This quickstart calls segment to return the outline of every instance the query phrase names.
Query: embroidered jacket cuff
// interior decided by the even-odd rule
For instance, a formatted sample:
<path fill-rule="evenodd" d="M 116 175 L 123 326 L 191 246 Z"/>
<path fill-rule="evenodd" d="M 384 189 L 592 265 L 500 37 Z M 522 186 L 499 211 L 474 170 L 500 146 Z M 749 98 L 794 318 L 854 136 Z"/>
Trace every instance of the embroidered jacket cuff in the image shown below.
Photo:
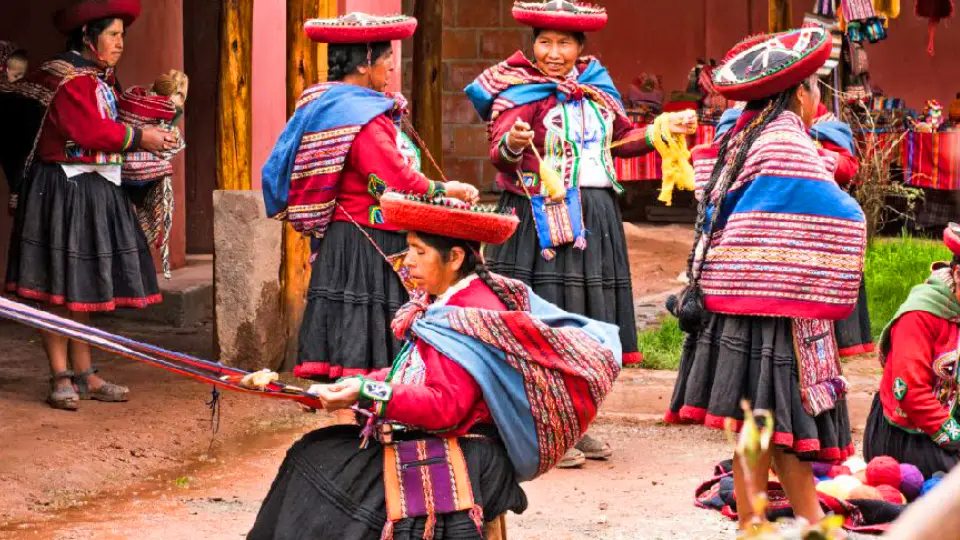
<path fill-rule="evenodd" d="M 509 147 L 507 143 L 507 133 L 501 139 L 498 145 L 499 147 L 499 153 L 504 160 L 510 163 L 518 163 L 522 157 L 523 152 L 515 152 L 511 149 Z"/>
<path fill-rule="evenodd" d="M 936 443 L 941 446 L 947 446 L 956 447 L 960 442 L 960 424 L 953 418 L 949 418 L 934 435 L 933 438 Z"/>
<path fill-rule="evenodd" d="M 127 126 L 127 133 L 124 144 L 123 152 L 139 150 L 142 139 L 142 130 L 131 126 Z"/>

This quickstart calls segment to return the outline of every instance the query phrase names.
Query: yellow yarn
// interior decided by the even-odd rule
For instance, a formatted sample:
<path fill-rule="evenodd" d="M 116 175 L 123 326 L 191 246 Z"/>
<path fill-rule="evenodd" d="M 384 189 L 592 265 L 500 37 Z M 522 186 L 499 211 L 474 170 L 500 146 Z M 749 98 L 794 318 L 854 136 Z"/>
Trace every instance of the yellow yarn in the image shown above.
<path fill-rule="evenodd" d="M 874 9 L 878 15 L 886 19 L 885 25 L 891 20 L 899 17 L 901 9 L 901 4 L 900 0 L 873 0 Z"/>
<path fill-rule="evenodd" d="M 540 181 L 546 190 L 549 197 L 554 200 L 563 198 L 566 193 L 565 185 L 558 172 L 541 159 L 539 169 Z"/>
<path fill-rule="evenodd" d="M 672 113 L 664 113 L 654 120 L 651 136 L 652 143 L 662 158 L 662 178 L 661 193 L 657 199 L 668 206 L 672 206 L 672 195 L 674 188 L 689 191 L 695 189 L 694 170 L 690 162 L 691 154 L 687 147 L 685 135 L 672 133 L 669 129 L 669 123 Z"/>

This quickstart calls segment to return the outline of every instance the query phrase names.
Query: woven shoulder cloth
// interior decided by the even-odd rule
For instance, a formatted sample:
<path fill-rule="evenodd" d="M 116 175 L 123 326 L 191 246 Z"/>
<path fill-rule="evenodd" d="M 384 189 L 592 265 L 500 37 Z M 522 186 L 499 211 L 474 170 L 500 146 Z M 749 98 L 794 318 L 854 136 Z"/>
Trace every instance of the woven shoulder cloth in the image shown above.
<path fill-rule="evenodd" d="M 706 309 L 716 313 L 836 320 L 845 318 L 852 312 L 857 300 L 866 242 L 864 215 L 856 201 L 836 184 L 799 117 L 791 112 L 785 112 L 766 127 L 754 144 L 738 177 L 734 180 L 717 219 L 715 231 L 707 231 L 702 242 L 710 242 L 701 281 Z M 694 151 L 695 172 L 699 191 L 709 180 L 719 149 L 714 145 Z M 711 217 L 719 193 L 708 194 L 712 201 L 707 211 Z"/>
<path fill-rule="evenodd" d="M 443 306 L 431 306 L 424 317 L 413 323 L 412 333 L 464 368 L 478 382 L 520 481 L 530 480 L 550 470 L 576 444 L 592 422 L 621 369 L 622 353 L 618 327 L 564 311 L 540 298 L 521 282 L 494 275 L 493 279 L 520 307 L 520 311 L 501 311 Z"/>
<path fill-rule="evenodd" d="M 320 238 L 324 236 L 334 213 L 339 191 L 340 178 L 355 138 L 362 128 L 377 116 L 402 110 L 405 104 L 401 96 L 388 95 L 358 86 L 336 82 L 328 82 L 309 87 L 299 99 L 294 115 L 287 124 L 262 170 L 263 194 L 268 217 L 288 221 L 297 231 Z"/>
<path fill-rule="evenodd" d="M 508 59 L 485 70 L 464 90 L 480 117 L 491 126 L 504 111 L 556 95 L 562 102 L 587 98 L 620 115 L 625 115 L 622 99 L 607 71 L 596 58 L 588 56 L 580 58 L 577 63 L 580 72 L 577 78 L 560 79 L 547 76 L 534 65 L 523 53 L 518 51 Z"/>

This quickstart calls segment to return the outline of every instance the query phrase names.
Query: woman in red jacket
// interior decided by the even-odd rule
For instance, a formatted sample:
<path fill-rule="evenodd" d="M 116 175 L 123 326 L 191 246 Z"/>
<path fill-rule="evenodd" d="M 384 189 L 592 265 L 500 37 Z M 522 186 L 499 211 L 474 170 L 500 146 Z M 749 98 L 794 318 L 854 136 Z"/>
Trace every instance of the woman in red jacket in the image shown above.
<path fill-rule="evenodd" d="M 123 54 L 124 32 L 140 13 L 139 0 L 86 0 L 58 13 L 56 20 L 58 28 L 69 36 L 69 52 L 61 56 L 70 67 L 58 84 L 51 100 L 33 154 L 33 162 L 21 184 L 6 277 L 7 290 L 24 298 L 66 308 L 74 320 L 88 324 L 91 311 L 111 311 L 118 307 L 142 308 L 161 301 L 153 259 L 128 197 L 119 184 L 123 153 L 139 149 L 156 152 L 174 148 L 176 136 L 157 128 L 139 129 L 117 122 L 117 88 L 112 72 Z M 47 401 L 55 408 L 75 410 L 80 399 L 127 401 L 128 389 L 105 381 L 96 375 L 87 345 L 44 333 L 43 342 L 52 372 L 51 393 Z"/>
<path fill-rule="evenodd" d="M 883 377 L 867 421 L 864 439 L 864 452 L 866 459 L 886 455 L 917 466 L 927 478 L 938 472 L 949 472 L 960 460 L 960 387 L 957 377 L 960 337 L 960 227 L 952 222 L 944 232 L 944 241 L 954 255 L 952 262 L 934 264 L 932 275 L 925 282 L 914 288 L 880 338 L 880 360 L 883 367 Z"/>
<path fill-rule="evenodd" d="M 431 196 L 444 193 L 463 200 L 475 201 L 479 192 L 472 186 L 457 182 L 433 182 L 418 171 L 416 157 L 398 135 L 401 117 L 407 112 L 402 95 L 385 93 L 395 67 L 391 41 L 409 38 L 417 27 L 416 19 L 404 16 L 375 16 L 355 12 L 336 19 L 314 19 L 307 22 L 304 30 L 312 40 L 328 44 L 329 81 L 308 88 L 298 101 L 297 110 L 284 129 L 263 169 L 264 199 L 268 215 L 289 221 L 295 229 L 313 237 L 315 254 L 300 335 L 295 375 L 323 382 L 346 376 L 361 375 L 389 366 L 401 345 L 391 334 L 389 324 L 397 310 L 409 299 L 407 286 L 394 265 L 407 249 L 404 235 L 385 219 L 378 199 L 386 189 Z M 343 418 L 352 422 L 352 414 Z"/>

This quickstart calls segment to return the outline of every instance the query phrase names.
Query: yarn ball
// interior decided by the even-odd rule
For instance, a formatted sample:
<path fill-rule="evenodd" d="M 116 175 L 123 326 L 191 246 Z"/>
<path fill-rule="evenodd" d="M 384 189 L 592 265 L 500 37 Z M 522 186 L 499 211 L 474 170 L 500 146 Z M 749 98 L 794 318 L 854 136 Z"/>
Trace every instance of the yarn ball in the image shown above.
<path fill-rule="evenodd" d="M 842 465 L 850 469 L 851 473 L 855 474 L 861 471 L 865 471 L 867 467 L 867 463 L 861 458 L 857 456 L 853 456 L 845 461 Z"/>
<path fill-rule="evenodd" d="M 883 485 L 887 485 L 895 488 L 899 488 L 901 480 L 900 464 L 894 459 L 888 456 L 879 456 L 870 461 L 866 470 L 867 484 L 876 487 Z"/>
<path fill-rule="evenodd" d="M 814 475 L 818 477 L 833 477 L 829 474 L 834 465 L 829 463 L 819 462 L 814 462 L 811 464 L 813 471 Z"/>
<path fill-rule="evenodd" d="M 900 491 L 911 501 L 917 498 L 920 494 L 923 486 L 924 480 L 922 473 L 916 466 L 906 463 L 900 465 L 901 476 Z"/>
<path fill-rule="evenodd" d="M 926 480 L 923 484 L 920 494 L 921 496 L 925 495 L 935 488 L 941 481 L 942 477 L 933 477 L 933 478 Z"/>
<path fill-rule="evenodd" d="M 852 488 L 843 482 L 837 482 L 835 478 L 830 480 L 823 481 L 816 485 L 816 490 L 821 493 L 825 494 L 837 499 L 846 500 Z"/>
<path fill-rule="evenodd" d="M 852 475 L 856 478 L 863 484 L 865 485 L 869 485 L 867 481 L 866 469 L 864 467 L 864 469 L 856 472 Z"/>
<path fill-rule="evenodd" d="M 829 471 L 828 476 L 835 478 L 839 476 L 852 476 L 852 471 L 848 467 L 844 466 L 833 466 Z"/>
<path fill-rule="evenodd" d="M 842 491 L 848 492 L 848 494 L 858 487 L 864 485 L 859 480 L 852 476 L 848 475 L 841 475 L 834 478 L 833 481 L 839 485 Z"/>
<path fill-rule="evenodd" d="M 851 491 L 848 496 L 848 500 L 876 500 L 878 501 L 885 499 L 878 489 L 871 486 L 861 485 Z"/>
<path fill-rule="evenodd" d="M 874 487 L 881 495 L 883 500 L 890 503 L 900 505 L 906 504 L 906 499 L 902 493 L 894 487 L 884 484 Z"/>

